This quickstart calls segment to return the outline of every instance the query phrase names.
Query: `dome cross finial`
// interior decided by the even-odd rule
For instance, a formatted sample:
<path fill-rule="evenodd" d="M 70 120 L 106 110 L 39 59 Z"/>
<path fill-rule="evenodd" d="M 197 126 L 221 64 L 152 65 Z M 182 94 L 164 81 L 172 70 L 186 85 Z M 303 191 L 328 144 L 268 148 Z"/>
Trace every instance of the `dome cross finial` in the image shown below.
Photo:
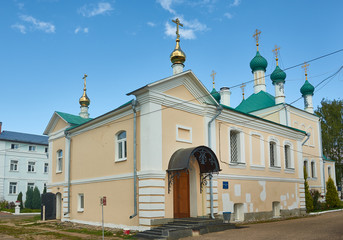
<path fill-rule="evenodd" d="M 212 69 L 212 74 L 210 75 L 212 78 L 213 84 L 213 88 L 215 88 L 215 76 L 217 73 L 213 70 Z"/>
<path fill-rule="evenodd" d="M 306 80 L 307 82 L 307 73 L 309 64 L 308 64 L 306 61 L 302 67 L 304 69 Z"/>
<path fill-rule="evenodd" d="M 242 91 L 243 101 L 245 99 L 244 94 L 245 96 L 244 89 L 246 86 L 246 85 L 244 82 L 240 87 Z"/>
<path fill-rule="evenodd" d="M 279 47 L 276 45 L 275 44 L 275 49 L 271 50 L 274 52 L 276 60 L 276 64 L 278 67 L 278 58 L 280 47 Z"/>
<path fill-rule="evenodd" d="M 176 31 L 177 39 L 181 38 L 180 37 L 179 32 L 179 26 L 183 27 L 183 25 L 177 17 L 174 21 L 173 19 L 172 22 L 174 22 L 176 25 Z"/>
<path fill-rule="evenodd" d="M 261 36 L 259 36 L 261 33 L 262 32 L 258 30 L 258 29 L 256 29 L 254 34 L 253 37 L 253 39 L 254 37 L 256 41 L 257 51 L 260 49 L 258 49 L 259 43 L 259 37 Z"/>
<path fill-rule="evenodd" d="M 86 90 L 86 78 L 89 76 L 86 74 L 85 73 L 83 78 L 84 80 L 84 90 Z"/>

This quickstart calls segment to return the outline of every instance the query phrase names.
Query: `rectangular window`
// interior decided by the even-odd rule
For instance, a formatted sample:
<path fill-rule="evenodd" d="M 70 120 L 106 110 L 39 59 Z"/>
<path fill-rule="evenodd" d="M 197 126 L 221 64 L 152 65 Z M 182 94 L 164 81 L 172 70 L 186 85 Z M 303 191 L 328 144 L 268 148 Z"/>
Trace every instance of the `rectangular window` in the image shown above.
<path fill-rule="evenodd" d="M 48 163 L 44 163 L 44 173 L 48 173 L 48 169 L 49 165 Z"/>
<path fill-rule="evenodd" d="M 18 161 L 16 160 L 11 160 L 10 165 L 10 171 L 18 171 Z"/>
<path fill-rule="evenodd" d="M 49 152 L 48 151 L 48 148 L 46 146 L 45 148 L 45 153 Z"/>
<path fill-rule="evenodd" d="M 56 171 L 58 172 L 62 172 L 63 156 L 63 151 L 61 150 L 60 149 L 57 153 L 57 166 Z"/>
<path fill-rule="evenodd" d="M 311 164 L 311 177 L 314 178 L 316 177 L 315 170 L 315 162 L 312 161 Z"/>
<path fill-rule="evenodd" d="M 36 151 L 36 146 L 29 146 L 29 151 Z"/>
<path fill-rule="evenodd" d="M 285 168 L 291 168 L 290 161 L 290 147 L 289 145 L 285 145 L 284 147 L 285 155 Z"/>
<path fill-rule="evenodd" d="M 308 171 L 308 162 L 306 161 L 304 161 L 304 168 L 308 177 L 309 174 Z"/>
<path fill-rule="evenodd" d="M 11 144 L 11 149 L 18 149 L 19 148 L 19 144 Z"/>
<path fill-rule="evenodd" d="M 34 187 L 34 183 L 28 183 L 27 188 L 28 189 L 32 189 L 33 191 Z"/>
<path fill-rule="evenodd" d="M 35 162 L 28 162 L 28 172 L 35 172 Z"/>
<path fill-rule="evenodd" d="M 78 210 L 79 212 L 83 212 L 84 210 L 84 194 L 83 193 L 78 195 L 79 199 L 78 204 Z"/>
<path fill-rule="evenodd" d="M 276 165 L 276 144 L 275 142 L 271 142 L 269 143 L 270 147 L 270 165 L 271 167 L 275 167 Z"/>
<path fill-rule="evenodd" d="M 230 147 L 231 159 L 231 163 L 238 163 L 239 161 L 239 133 L 235 131 L 230 131 Z"/>
<path fill-rule="evenodd" d="M 15 182 L 10 182 L 9 190 L 9 194 L 17 194 L 17 183 Z"/>

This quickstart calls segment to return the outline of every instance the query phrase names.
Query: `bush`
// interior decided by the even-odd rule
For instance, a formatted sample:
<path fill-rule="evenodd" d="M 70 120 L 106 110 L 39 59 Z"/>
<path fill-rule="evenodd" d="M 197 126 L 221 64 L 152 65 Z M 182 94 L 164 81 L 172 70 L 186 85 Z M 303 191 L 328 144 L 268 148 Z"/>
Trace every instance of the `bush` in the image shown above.
<path fill-rule="evenodd" d="M 8 201 L 4 200 L 0 201 L 0 210 L 7 209 L 9 209 L 9 205 Z"/>
<path fill-rule="evenodd" d="M 23 200 L 22 199 L 23 195 L 21 191 L 18 195 L 17 200 L 18 201 L 20 201 L 20 208 L 23 209 Z"/>
<path fill-rule="evenodd" d="M 335 208 L 340 206 L 340 202 L 338 197 L 338 193 L 333 181 L 331 178 L 330 176 L 326 184 L 327 191 L 326 194 L 326 203 L 329 208 Z"/>
<path fill-rule="evenodd" d="M 313 200 L 311 194 L 309 190 L 309 186 L 307 180 L 308 175 L 307 174 L 306 168 L 304 166 L 304 178 L 305 182 L 304 180 L 305 190 L 305 199 L 306 207 L 306 211 L 309 212 L 313 211 Z"/>
<path fill-rule="evenodd" d="M 41 198 L 39 189 L 36 186 L 33 191 L 32 204 L 32 209 L 40 209 L 41 207 Z"/>
<path fill-rule="evenodd" d="M 319 191 L 317 190 L 311 190 L 311 192 L 310 190 L 313 201 L 313 209 L 314 211 L 319 210 L 321 209 L 321 205 L 319 201 L 320 195 Z"/>
<path fill-rule="evenodd" d="M 32 209 L 33 207 L 33 192 L 32 188 L 28 188 L 27 193 L 26 191 L 26 195 L 25 208 L 27 208 Z"/>

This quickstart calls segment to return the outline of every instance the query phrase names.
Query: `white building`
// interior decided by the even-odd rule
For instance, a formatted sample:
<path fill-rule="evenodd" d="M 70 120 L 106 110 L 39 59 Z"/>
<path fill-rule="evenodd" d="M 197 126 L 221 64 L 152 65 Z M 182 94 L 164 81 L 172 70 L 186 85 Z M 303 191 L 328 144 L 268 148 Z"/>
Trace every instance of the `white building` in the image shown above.
<path fill-rule="evenodd" d="M 44 136 L 8 131 L 1 131 L 1 122 L 0 125 L 0 200 L 6 200 L 10 202 L 17 200 L 17 196 L 21 191 L 23 194 L 23 199 L 25 202 L 26 192 L 28 187 L 34 188 L 36 185 L 41 193 L 43 191 L 44 187 L 48 180 L 49 163 L 48 160 L 48 138 Z"/>

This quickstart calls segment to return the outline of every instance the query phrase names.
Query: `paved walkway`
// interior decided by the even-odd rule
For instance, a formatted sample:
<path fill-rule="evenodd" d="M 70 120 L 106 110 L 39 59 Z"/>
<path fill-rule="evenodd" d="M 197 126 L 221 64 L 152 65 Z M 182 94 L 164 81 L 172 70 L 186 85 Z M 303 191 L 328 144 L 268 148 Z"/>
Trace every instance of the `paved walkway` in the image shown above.
<path fill-rule="evenodd" d="M 326 213 L 316 216 L 297 219 L 274 222 L 253 224 L 241 225 L 238 229 L 234 229 L 220 232 L 207 234 L 196 237 L 191 237 L 185 238 L 182 240 L 199 240 L 212 239 L 210 240 L 218 239 L 251 240 L 271 240 L 308 239 L 323 240 L 327 239 L 334 240 L 339 239 L 343 240 L 343 211 Z"/>

